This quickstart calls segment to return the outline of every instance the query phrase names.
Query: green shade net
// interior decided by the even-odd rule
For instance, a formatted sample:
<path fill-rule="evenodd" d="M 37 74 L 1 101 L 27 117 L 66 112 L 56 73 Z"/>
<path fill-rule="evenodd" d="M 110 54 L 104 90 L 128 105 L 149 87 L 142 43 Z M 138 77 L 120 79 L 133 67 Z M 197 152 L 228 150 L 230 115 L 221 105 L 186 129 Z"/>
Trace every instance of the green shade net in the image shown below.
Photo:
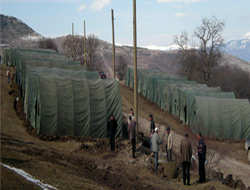
<path fill-rule="evenodd" d="M 245 99 L 237 99 L 217 98 L 196 96 L 193 102 L 191 107 L 190 120 L 190 126 L 193 132 L 200 132 L 206 135 L 222 138 L 233 139 L 244 139 L 250 137 L 250 108 L 249 101 Z"/>

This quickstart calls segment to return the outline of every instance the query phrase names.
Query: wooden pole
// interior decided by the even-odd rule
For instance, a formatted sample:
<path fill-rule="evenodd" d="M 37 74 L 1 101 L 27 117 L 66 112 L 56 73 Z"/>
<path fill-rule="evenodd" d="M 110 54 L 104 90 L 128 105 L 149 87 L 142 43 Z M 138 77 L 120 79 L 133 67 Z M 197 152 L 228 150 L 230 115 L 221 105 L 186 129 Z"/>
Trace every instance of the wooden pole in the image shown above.
<path fill-rule="evenodd" d="M 111 9 L 111 13 L 112 25 L 112 36 L 113 50 L 113 78 L 115 78 L 115 41 L 114 26 L 114 16 L 113 9 Z"/>
<path fill-rule="evenodd" d="M 87 66 L 86 59 L 86 33 L 85 20 L 84 22 L 84 65 Z"/>
<path fill-rule="evenodd" d="M 72 21 L 72 57 L 75 62 L 75 53 L 74 40 L 74 24 Z"/>
<path fill-rule="evenodd" d="M 136 23 L 136 0 L 133 0 L 133 37 L 134 53 L 134 103 L 135 117 L 135 121 L 137 122 L 136 126 L 137 130 L 136 129 L 137 135 L 137 143 L 138 141 L 138 131 L 139 129 L 138 124 L 139 126 L 138 117 L 138 98 L 137 75 L 137 40 Z"/>

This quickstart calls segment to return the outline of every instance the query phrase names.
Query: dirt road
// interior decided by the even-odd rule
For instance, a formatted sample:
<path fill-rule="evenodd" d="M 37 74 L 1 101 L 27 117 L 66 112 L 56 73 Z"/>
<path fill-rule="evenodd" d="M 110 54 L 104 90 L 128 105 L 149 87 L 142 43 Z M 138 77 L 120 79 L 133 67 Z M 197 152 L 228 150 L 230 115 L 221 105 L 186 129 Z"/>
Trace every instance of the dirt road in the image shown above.
<path fill-rule="evenodd" d="M 117 139 L 116 148 L 115 152 L 110 151 L 107 139 L 75 138 L 46 138 L 33 136 L 28 133 L 23 125 L 24 121 L 19 118 L 13 108 L 14 96 L 7 93 L 11 91 L 10 85 L 6 81 L 6 67 L 1 67 L 1 135 L 0 139 L 1 143 L 1 163 L 23 170 L 42 182 L 50 185 L 58 189 L 119 189 L 168 189 L 172 190 L 183 189 L 210 189 L 214 187 L 217 189 L 231 189 L 218 181 L 209 179 L 207 183 L 199 185 L 194 182 L 198 179 L 197 172 L 192 172 L 191 177 L 192 186 L 188 187 L 182 185 L 181 175 L 176 179 L 168 179 L 162 176 L 162 171 L 156 174 L 152 169 L 153 165 L 150 160 L 143 150 L 139 148 L 136 154 L 136 159 L 131 159 L 131 143 L 127 140 Z M 41 189 L 41 188 L 1 165 L 1 189 Z M 143 98 L 139 98 L 140 102 L 140 117 L 145 123 L 145 130 L 147 126 L 147 115 L 151 110 L 160 115 L 154 118 L 161 125 L 165 126 L 167 121 L 172 127 L 174 132 L 181 133 L 181 129 L 174 128 L 174 124 L 179 126 L 178 120 L 167 115 Z M 121 85 L 122 98 L 123 102 L 123 111 L 126 112 L 131 107 L 133 98 L 131 97 L 132 91 Z"/>

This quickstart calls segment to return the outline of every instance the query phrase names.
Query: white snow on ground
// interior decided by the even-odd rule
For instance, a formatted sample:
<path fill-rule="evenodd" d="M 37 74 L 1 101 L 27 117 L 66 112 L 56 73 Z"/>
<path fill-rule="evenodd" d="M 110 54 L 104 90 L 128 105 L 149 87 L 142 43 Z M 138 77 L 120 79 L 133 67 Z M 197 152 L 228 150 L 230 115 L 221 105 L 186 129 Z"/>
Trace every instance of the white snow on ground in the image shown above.
<path fill-rule="evenodd" d="M 23 40 L 27 40 L 38 41 L 42 39 L 44 37 L 40 35 L 28 35 L 24 37 L 22 37 Z"/>
<path fill-rule="evenodd" d="M 1 163 L 0 164 L 3 166 L 15 172 L 23 177 L 27 180 L 37 185 L 43 189 L 43 190 L 56 189 L 54 190 L 58 189 L 54 187 L 47 184 L 42 183 L 42 182 L 29 174 L 24 171 L 20 169 L 15 168 Z"/>

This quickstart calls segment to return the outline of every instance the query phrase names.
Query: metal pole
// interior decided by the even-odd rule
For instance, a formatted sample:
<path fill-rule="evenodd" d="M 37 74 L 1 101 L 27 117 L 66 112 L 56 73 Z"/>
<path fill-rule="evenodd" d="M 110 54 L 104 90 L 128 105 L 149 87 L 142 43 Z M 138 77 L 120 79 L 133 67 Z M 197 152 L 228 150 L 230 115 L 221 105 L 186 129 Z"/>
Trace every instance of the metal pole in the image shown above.
<path fill-rule="evenodd" d="M 137 129 L 137 143 L 138 141 L 138 132 L 139 128 L 138 125 L 139 125 L 138 118 L 138 95 L 137 78 L 137 40 L 136 23 L 136 0 L 133 0 L 133 36 L 134 52 L 134 104 L 135 116 L 135 120 L 137 123 L 136 127 Z"/>
<path fill-rule="evenodd" d="M 87 65 L 86 60 L 86 33 L 85 20 L 84 23 L 84 65 L 86 66 Z"/>
<path fill-rule="evenodd" d="M 115 41 L 114 26 L 114 16 L 113 9 L 111 9 L 111 13 L 112 25 L 112 36 L 113 50 L 113 78 L 115 78 Z"/>

